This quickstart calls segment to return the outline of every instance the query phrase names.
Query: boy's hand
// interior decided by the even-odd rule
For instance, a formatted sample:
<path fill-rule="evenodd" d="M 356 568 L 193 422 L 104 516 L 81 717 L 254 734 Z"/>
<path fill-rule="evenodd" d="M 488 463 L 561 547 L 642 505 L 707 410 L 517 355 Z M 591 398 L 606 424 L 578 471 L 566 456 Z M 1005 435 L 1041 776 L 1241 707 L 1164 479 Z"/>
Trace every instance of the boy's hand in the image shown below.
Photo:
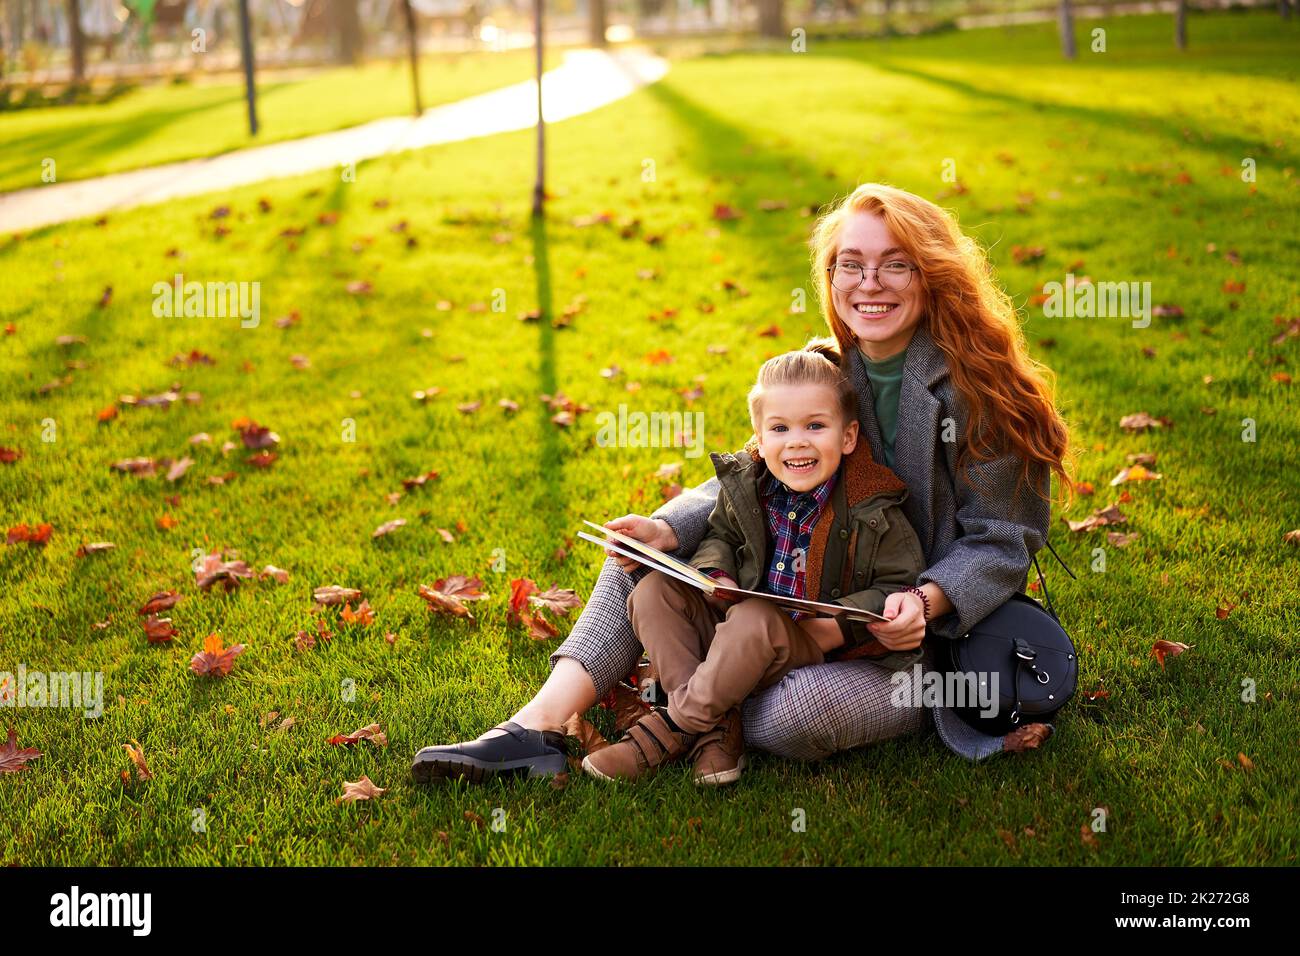
<path fill-rule="evenodd" d="M 720 609 L 724 610 L 736 601 L 732 599 L 715 594 L 707 596 L 707 600 Z M 729 576 L 725 575 L 721 575 L 715 578 L 719 587 L 739 589 L 738 582 Z"/>
<path fill-rule="evenodd" d="M 680 546 L 676 534 L 664 519 L 654 519 L 633 514 L 622 517 L 605 522 L 603 527 L 618 531 L 661 551 L 672 552 Z M 642 565 L 636 561 L 606 549 L 606 554 L 616 560 L 624 571 L 630 574 Z"/>

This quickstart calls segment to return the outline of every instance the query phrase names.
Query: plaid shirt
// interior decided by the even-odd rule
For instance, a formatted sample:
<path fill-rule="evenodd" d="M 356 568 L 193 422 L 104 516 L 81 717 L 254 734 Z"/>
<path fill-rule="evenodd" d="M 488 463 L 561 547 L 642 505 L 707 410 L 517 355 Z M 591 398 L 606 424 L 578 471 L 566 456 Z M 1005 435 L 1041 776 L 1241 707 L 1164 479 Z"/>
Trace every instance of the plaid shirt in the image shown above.
<path fill-rule="evenodd" d="M 832 493 L 838 476 L 838 469 L 827 480 L 808 492 L 795 492 L 768 472 L 760 479 L 758 489 L 760 499 L 764 506 L 768 536 L 772 546 L 772 555 L 763 588 L 768 593 L 805 598 L 805 569 L 812 531 Z M 794 609 L 785 609 L 795 621 L 814 615 Z M 723 572 L 711 568 L 707 573 L 714 577 L 721 577 Z"/>

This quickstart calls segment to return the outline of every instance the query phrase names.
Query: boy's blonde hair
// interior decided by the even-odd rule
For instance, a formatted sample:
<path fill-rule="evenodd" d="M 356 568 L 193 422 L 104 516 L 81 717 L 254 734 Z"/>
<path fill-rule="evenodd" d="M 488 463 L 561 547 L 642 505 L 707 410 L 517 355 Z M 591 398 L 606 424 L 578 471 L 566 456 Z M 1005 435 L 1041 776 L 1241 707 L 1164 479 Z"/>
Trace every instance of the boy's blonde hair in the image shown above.
<path fill-rule="evenodd" d="M 756 381 L 748 395 L 748 407 L 751 421 L 757 433 L 762 398 L 765 390 L 772 387 L 788 385 L 821 385 L 831 388 L 835 393 L 844 426 L 857 418 L 857 397 L 849 378 L 840 366 L 841 353 L 835 340 L 830 338 L 817 338 L 809 341 L 803 349 L 783 353 L 768 360 L 760 367 Z"/>

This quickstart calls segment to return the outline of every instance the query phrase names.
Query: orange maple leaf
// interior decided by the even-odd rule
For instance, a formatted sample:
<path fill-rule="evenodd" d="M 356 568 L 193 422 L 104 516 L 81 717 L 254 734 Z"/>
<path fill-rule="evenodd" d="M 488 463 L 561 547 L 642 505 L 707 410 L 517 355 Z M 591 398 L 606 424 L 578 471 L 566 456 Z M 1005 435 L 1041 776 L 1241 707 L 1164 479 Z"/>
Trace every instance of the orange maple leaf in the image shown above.
<path fill-rule="evenodd" d="M 204 640 L 202 651 L 194 655 L 190 662 L 190 668 L 196 674 L 222 677 L 228 675 L 233 667 L 234 658 L 243 653 L 245 646 L 238 644 L 225 649 L 221 635 L 212 632 Z"/>

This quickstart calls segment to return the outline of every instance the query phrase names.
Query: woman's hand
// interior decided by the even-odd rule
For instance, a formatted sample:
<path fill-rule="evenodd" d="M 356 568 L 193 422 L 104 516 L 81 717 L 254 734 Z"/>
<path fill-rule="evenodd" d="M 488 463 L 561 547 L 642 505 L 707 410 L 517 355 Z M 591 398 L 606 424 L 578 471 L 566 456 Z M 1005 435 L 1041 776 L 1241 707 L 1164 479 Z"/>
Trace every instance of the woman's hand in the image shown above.
<path fill-rule="evenodd" d="M 679 544 L 676 534 L 666 521 L 630 514 L 607 522 L 602 527 L 618 531 L 661 551 L 668 552 L 676 550 Z M 631 573 L 640 566 L 639 562 L 616 553 L 606 548 L 606 554 L 615 559 L 626 573 Z"/>
<path fill-rule="evenodd" d="M 893 651 L 913 650 L 920 645 L 925 635 L 924 605 L 919 596 L 910 592 L 896 592 L 887 596 L 882 614 L 891 620 L 887 622 L 870 622 L 867 626 L 883 646 Z"/>

